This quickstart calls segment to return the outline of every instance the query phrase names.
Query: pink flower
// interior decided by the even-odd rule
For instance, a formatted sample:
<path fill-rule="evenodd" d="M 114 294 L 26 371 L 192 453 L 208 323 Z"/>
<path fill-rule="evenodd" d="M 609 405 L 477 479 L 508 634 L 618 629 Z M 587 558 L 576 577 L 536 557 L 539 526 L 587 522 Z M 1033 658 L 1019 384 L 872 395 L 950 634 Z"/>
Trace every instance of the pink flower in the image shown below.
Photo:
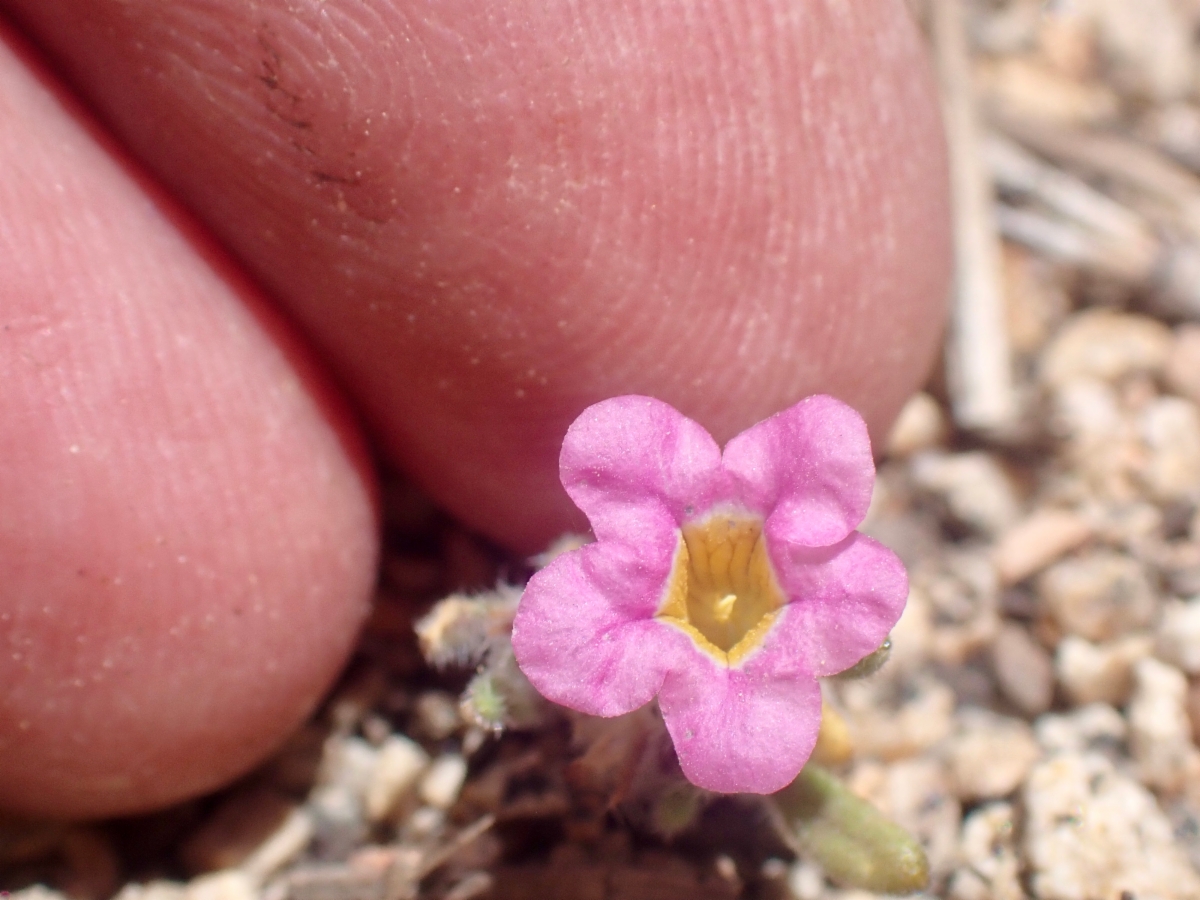
<path fill-rule="evenodd" d="M 656 697 L 686 777 L 702 788 L 722 792 L 774 793 L 794 779 L 813 750 L 822 712 L 818 677 L 840 673 L 880 646 L 903 609 L 908 587 L 903 565 L 891 551 L 855 531 L 869 505 L 875 471 L 865 424 L 855 411 L 830 396 L 813 396 L 745 431 L 728 443 L 723 453 L 706 430 L 663 402 L 644 396 L 622 396 L 585 409 L 566 434 L 560 457 L 561 479 L 569 495 L 588 517 L 598 541 L 559 557 L 532 577 L 520 601 L 513 627 L 513 646 L 519 666 L 541 694 L 557 703 L 596 716 L 624 715 Z"/>

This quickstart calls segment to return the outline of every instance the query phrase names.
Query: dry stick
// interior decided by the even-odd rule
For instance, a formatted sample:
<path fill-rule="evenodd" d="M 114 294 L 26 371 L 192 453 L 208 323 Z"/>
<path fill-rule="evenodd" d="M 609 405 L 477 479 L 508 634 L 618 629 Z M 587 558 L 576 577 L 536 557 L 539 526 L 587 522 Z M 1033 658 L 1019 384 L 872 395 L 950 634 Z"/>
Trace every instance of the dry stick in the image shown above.
<path fill-rule="evenodd" d="M 1003 430 L 1014 423 L 1016 411 L 1001 281 L 999 240 L 992 217 L 993 189 L 982 157 L 966 33 L 961 0 L 936 0 L 931 4 L 933 45 L 939 74 L 950 159 L 956 272 L 950 336 L 947 351 L 947 373 L 955 419 L 963 428 L 990 431 Z"/>
<path fill-rule="evenodd" d="M 1006 138 L 993 134 L 987 138 L 985 154 L 996 183 L 1003 194 L 1034 201 L 1060 216 L 1061 220 L 1031 209 L 1018 209 L 1002 204 L 996 206 L 996 220 L 1001 234 L 1042 252 L 1054 259 L 1110 275 L 1129 285 L 1148 282 L 1156 272 L 1164 250 L 1144 219 L 1076 177 L 1037 158 Z"/>
<path fill-rule="evenodd" d="M 1001 234 L 1062 262 L 1076 265 L 1148 291 L 1144 301 L 1158 314 L 1200 319 L 1200 181 L 1153 150 L 1121 137 L 1078 131 L 1048 124 L 1005 120 L 1005 128 L 1048 156 L 1130 188 L 1128 199 L 1134 209 L 1118 203 L 1073 175 L 1058 169 L 1004 138 L 991 136 L 986 153 L 996 182 L 1005 193 L 1031 199 L 1063 217 L 1059 220 L 1036 210 L 1022 210 L 999 204 L 995 214 Z"/>
<path fill-rule="evenodd" d="M 1082 170 L 1086 173 L 1126 185 L 1170 208 L 1178 225 L 1185 229 L 1195 239 L 1200 239 L 1200 180 L 1188 170 L 1154 149 L 1127 137 L 1116 134 L 1081 130 L 1045 121 L 996 116 L 997 126 L 1024 145 L 1053 160 Z"/>

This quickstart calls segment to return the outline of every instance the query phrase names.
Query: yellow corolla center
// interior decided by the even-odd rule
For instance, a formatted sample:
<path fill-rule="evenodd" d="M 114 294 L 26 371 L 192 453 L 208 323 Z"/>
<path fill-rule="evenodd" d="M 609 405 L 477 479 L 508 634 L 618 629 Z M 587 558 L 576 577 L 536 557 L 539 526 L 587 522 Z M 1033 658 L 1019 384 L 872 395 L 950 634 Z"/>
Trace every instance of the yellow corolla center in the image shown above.
<path fill-rule="evenodd" d="M 706 519 L 683 526 L 667 589 L 657 617 L 688 633 L 700 649 L 727 665 L 734 665 L 759 645 L 786 600 L 772 568 L 760 519 L 742 514 L 714 514 Z"/>

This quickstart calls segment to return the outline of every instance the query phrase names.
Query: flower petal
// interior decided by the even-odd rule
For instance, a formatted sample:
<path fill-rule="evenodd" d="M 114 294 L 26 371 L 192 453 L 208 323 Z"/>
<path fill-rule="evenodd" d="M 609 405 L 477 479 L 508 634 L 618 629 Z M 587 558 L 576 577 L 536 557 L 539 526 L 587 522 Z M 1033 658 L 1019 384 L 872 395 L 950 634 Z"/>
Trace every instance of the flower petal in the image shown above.
<path fill-rule="evenodd" d="M 569 428 L 560 455 L 561 480 L 572 500 L 586 514 L 597 537 L 658 548 L 666 538 L 674 546 L 676 528 L 691 511 L 710 506 L 724 480 L 718 446 L 706 430 L 664 402 L 649 397 L 629 395 L 603 401 L 586 409 Z"/>
<path fill-rule="evenodd" d="M 761 652 L 768 653 L 777 647 L 816 676 L 829 676 L 849 668 L 881 645 L 903 611 L 908 591 L 907 575 L 897 555 L 877 542 L 856 532 L 834 547 L 815 548 L 769 544 L 778 580 L 790 601 L 783 616 L 769 634 Z"/>
<path fill-rule="evenodd" d="M 609 716 L 624 714 L 649 702 L 659 690 L 668 671 L 678 665 L 690 646 L 686 635 L 652 618 L 660 602 L 673 557 L 642 559 L 620 544 L 593 544 L 559 557 L 531 578 L 521 598 L 513 625 L 512 644 L 518 665 L 537 690 L 549 700 L 592 715 Z"/>
<path fill-rule="evenodd" d="M 764 514 L 777 538 L 807 546 L 827 546 L 843 539 L 863 520 L 869 506 L 875 470 L 865 423 L 855 410 L 832 397 L 817 394 L 757 424 L 731 440 L 724 451 L 723 466 L 735 482 L 734 492 L 750 510 Z"/>
<path fill-rule="evenodd" d="M 700 788 L 723 793 L 771 793 L 781 789 L 794 779 L 811 754 L 819 729 L 821 714 L 821 691 L 815 679 L 801 672 L 773 669 L 761 652 L 754 657 L 760 665 L 729 670 L 698 654 L 687 668 L 668 674 L 659 696 L 660 707 L 685 775 Z"/>

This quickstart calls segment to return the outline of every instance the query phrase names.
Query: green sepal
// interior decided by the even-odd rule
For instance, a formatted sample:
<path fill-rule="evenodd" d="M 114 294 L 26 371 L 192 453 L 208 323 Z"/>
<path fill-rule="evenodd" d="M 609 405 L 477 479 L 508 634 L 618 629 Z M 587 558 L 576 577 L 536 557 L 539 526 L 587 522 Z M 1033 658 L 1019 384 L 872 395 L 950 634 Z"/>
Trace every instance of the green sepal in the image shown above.
<path fill-rule="evenodd" d="M 818 863 L 833 881 L 843 886 L 890 894 L 912 893 L 924 889 L 929 880 L 928 860 L 920 844 L 905 830 L 885 817 L 869 803 L 854 795 L 836 776 L 816 765 L 808 764 L 790 786 L 767 798 L 780 814 L 783 836 L 799 854 Z"/>

